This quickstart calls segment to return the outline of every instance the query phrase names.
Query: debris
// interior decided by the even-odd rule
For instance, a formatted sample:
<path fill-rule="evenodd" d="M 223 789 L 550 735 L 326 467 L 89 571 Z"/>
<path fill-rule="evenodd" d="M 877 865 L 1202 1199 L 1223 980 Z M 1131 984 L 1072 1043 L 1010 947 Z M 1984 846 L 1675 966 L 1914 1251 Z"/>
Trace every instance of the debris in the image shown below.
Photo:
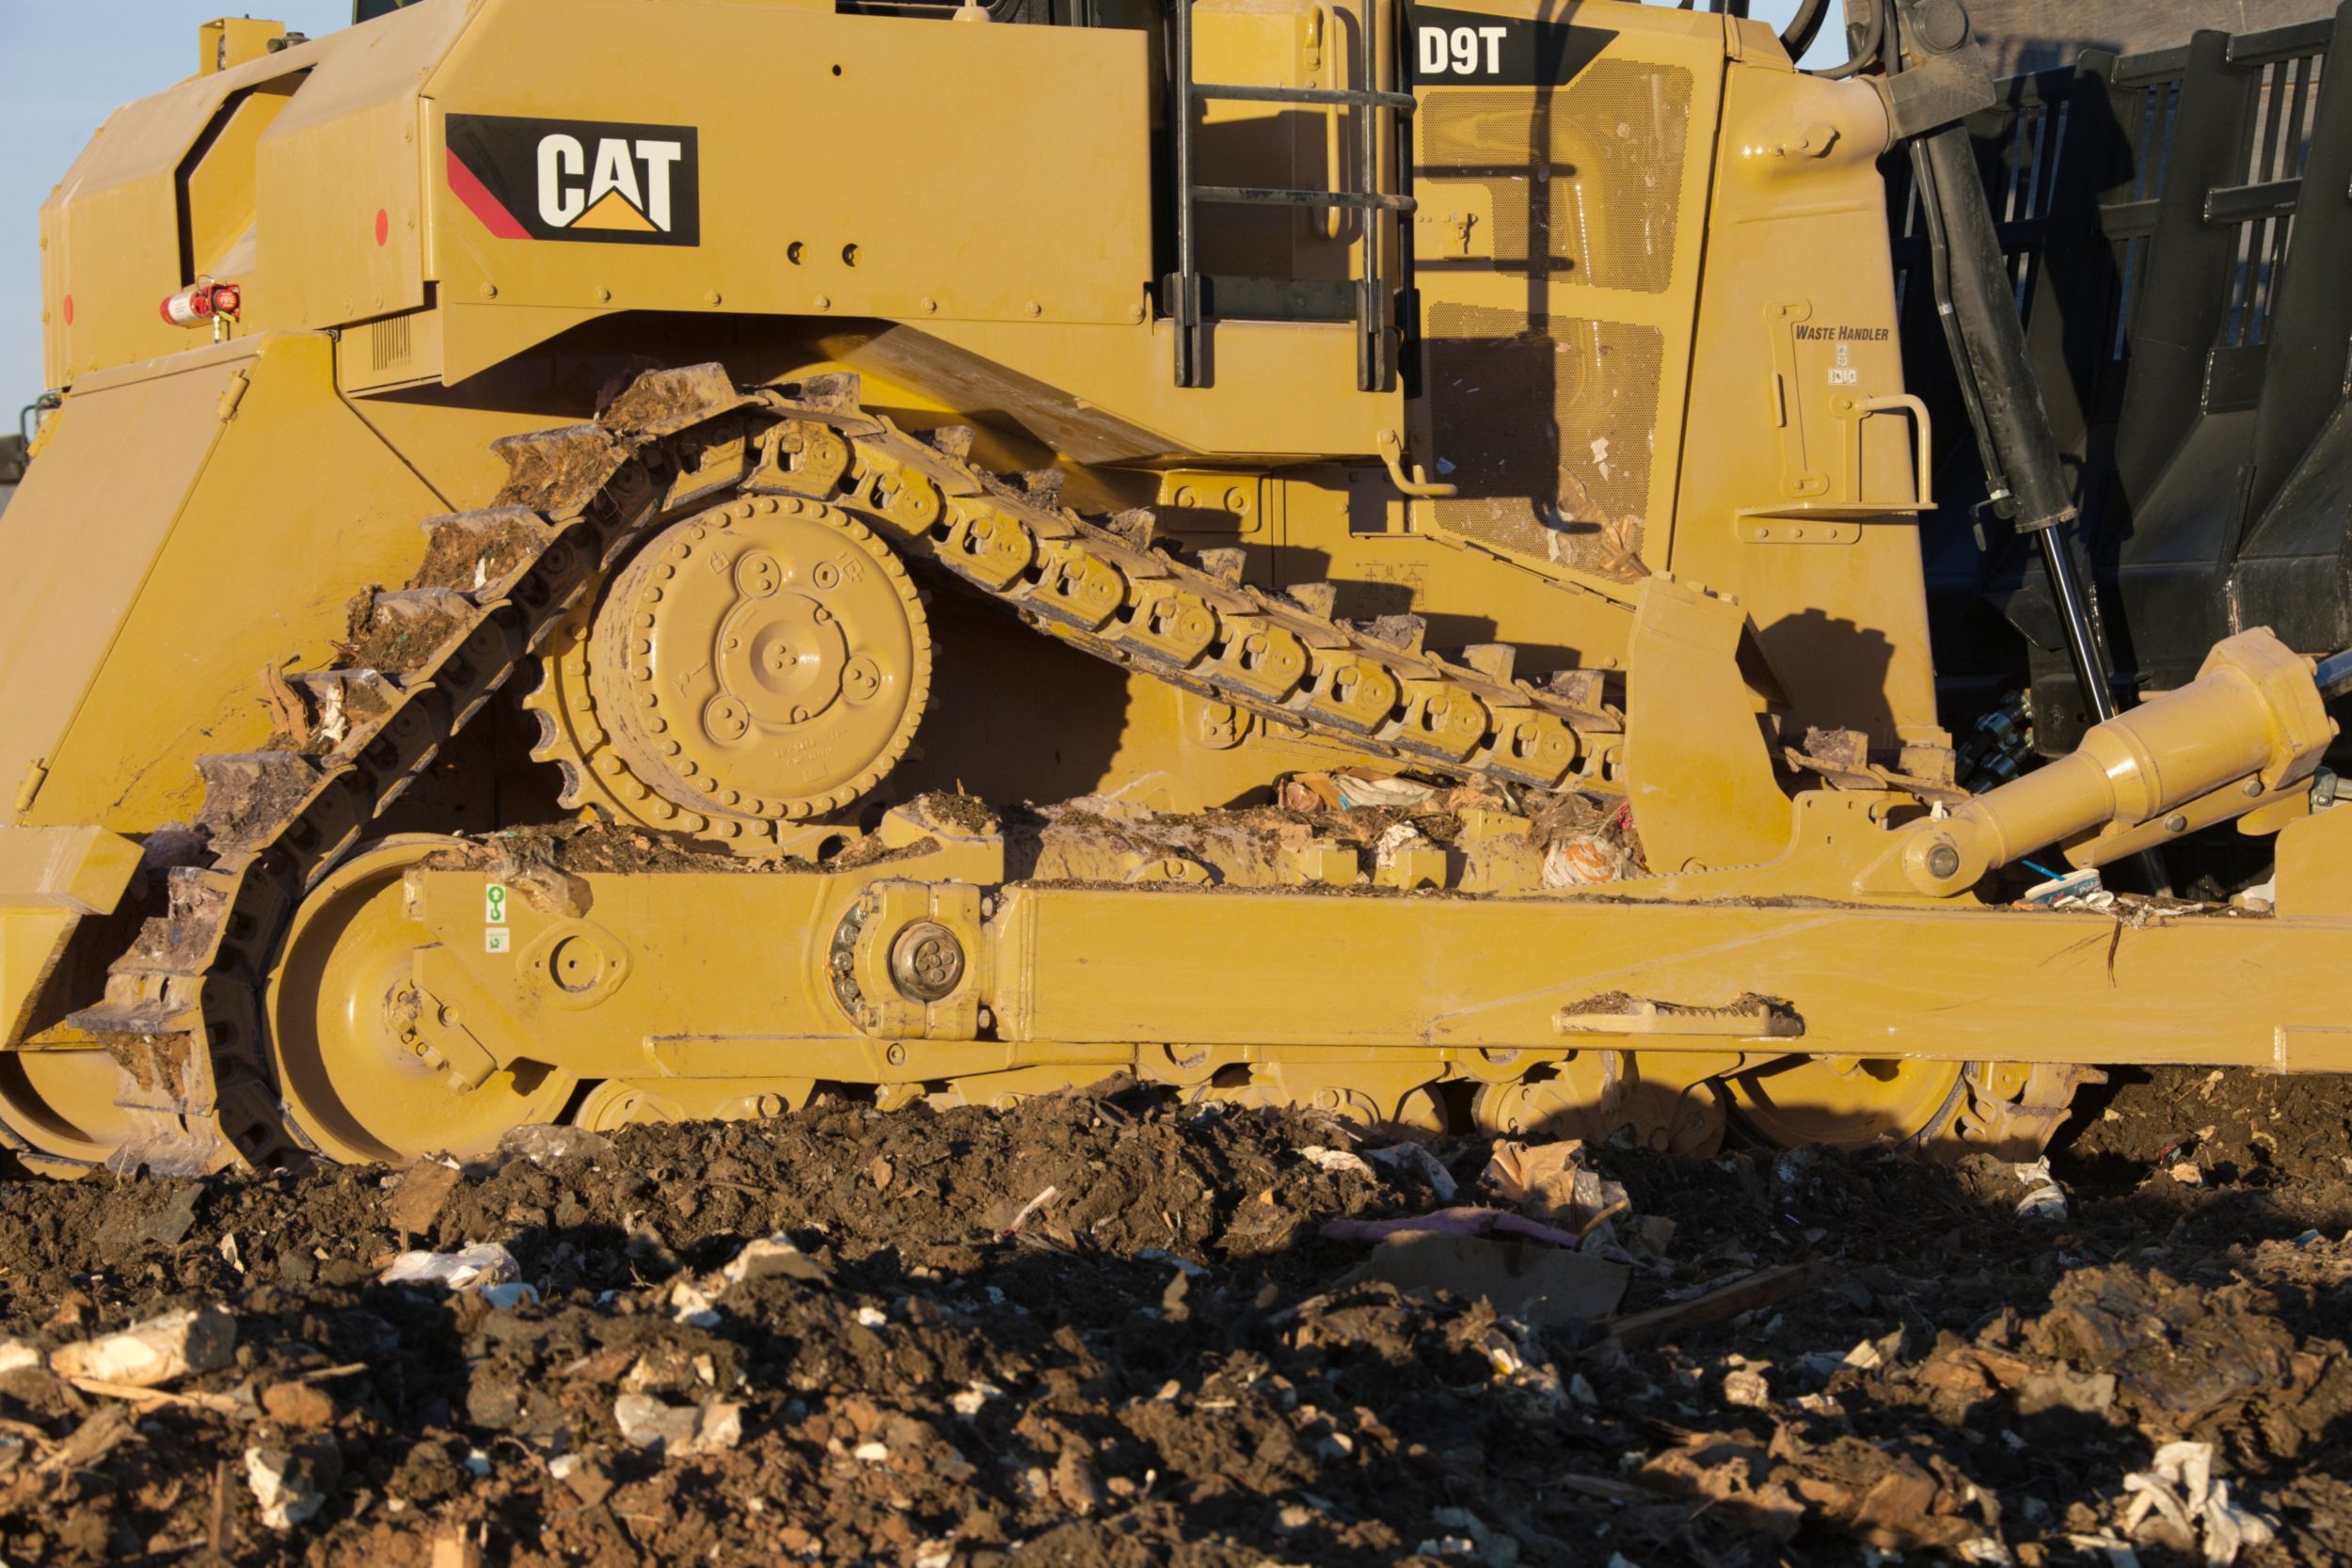
<path fill-rule="evenodd" d="M 612 1147 L 609 1138 L 588 1128 L 560 1123 L 556 1124 L 530 1124 L 512 1129 L 500 1139 L 497 1151 L 502 1160 L 522 1158 L 542 1168 L 563 1159 L 580 1158 L 595 1161 L 609 1157 Z"/>
<path fill-rule="evenodd" d="M 1374 1174 L 1364 1159 L 1352 1152 L 1315 1146 L 1307 1146 L 1297 1150 L 1303 1159 L 1327 1174 L 1351 1173 L 1372 1179 Z"/>
<path fill-rule="evenodd" d="M 1574 835 L 1557 840 L 1547 847 L 1539 883 L 1546 891 L 1615 881 L 1620 877 L 1621 854 L 1600 839 L 1588 835 Z"/>
<path fill-rule="evenodd" d="M 825 1265 L 800 1250 L 786 1234 L 780 1234 L 750 1241 L 720 1273 L 726 1284 L 739 1284 L 774 1277 L 786 1277 L 830 1286 L 834 1276 Z"/>
<path fill-rule="evenodd" d="M 1790 1298 L 1804 1286 L 1810 1274 L 1806 1264 L 1789 1264 L 1760 1271 L 1723 1285 L 1695 1297 L 1615 1320 L 1609 1327 L 1609 1338 L 1625 1347 L 1644 1345 L 1684 1327 L 1721 1321 Z"/>
<path fill-rule="evenodd" d="M 385 1284 L 437 1284 L 453 1291 L 517 1280 L 522 1271 L 511 1253 L 500 1243 L 475 1243 L 451 1252 L 409 1251 L 398 1255 L 377 1276 Z"/>
<path fill-rule="evenodd" d="M 1018 1233 L 1030 1217 L 1058 1196 L 1057 1188 L 1049 1184 L 1021 1208 L 1004 1228 L 1002 1234 L 1009 1236 Z"/>
<path fill-rule="evenodd" d="M 657 1451 L 668 1458 L 707 1455 L 734 1448 L 742 1438 L 741 1405 L 725 1401 L 701 1405 L 675 1405 L 654 1396 L 639 1393 L 623 1393 L 614 1400 L 613 1418 L 623 1438 L 636 1448 Z"/>
<path fill-rule="evenodd" d="M 1740 1407 L 1758 1409 L 1770 1408 L 1771 1402 L 1770 1385 L 1761 1368 L 1742 1366 L 1726 1372 L 1723 1381 L 1723 1396 L 1726 1403 Z"/>
<path fill-rule="evenodd" d="M 2204 1182 L 2203 1172 L 2194 1160 L 2184 1160 L 2171 1164 L 2167 1172 L 2173 1180 L 2186 1186 L 2201 1186 Z"/>
<path fill-rule="evenodd" d="M 1422 1144 L 1407 1141 L 1364 1151 L 1362 1158 L 1375 1164 L 1411 1171 L 1422 1178 L 1441 1203 L 1450 1203 L 1457 1196 L 1458 1184 L 1445 1165 Z"/>
<path fill-rule="evenodd" d="M 403 1175 L 386 1208 L 385 1221 L 397 1235 L 422 1235 L 429 1231 L 462 1176 L 456 1167 L 428 1160 L 412 1164 Z"/>
<path fill-rule="evenodd" d="M 509 1312 L 525 1303 L 536 1306 L 541 1299 L 538 1291 L 531 1285 L 517 1281 L 509 1281 L 480 1288 L 480 1293 L 483 1300 L 495 1309 Z"/>
<path fill-rule="evenodd" d="M 2124 1509 L 2123 1533 L 2136 1538 L 2151 1512 L 2157 1513 L 2185 1538 L 2201 1543 L 2207 1568 L 2228 1568 L 2246 1547 L 2268 1544 L 2276 1538 L 2276 1526 L 2257 1511 L 2233 1502 L 2229 1483 L 2213 1478 L 2214 1449 L 2209 1443 L 2175 1440 L 2157 1449 L 2151 1471 L 2129 1473 L 2122 1484 L 2130 1500 Z"/>
<path fill-rule="evenodd" d="M 260 1509 L 262 1523 L 273 1529 L 285 1530 L 306 1522 L 320 1512 L 341 1469 L 340 1457 L 331 1442 L 313 1442 L 292 1447 L 258 1446 L 245 1449 L 244 1460 L 246 1481 Z"/>
<path fill-rule="evenodd" d="M 2065 1222 L 2069 1217 L 2068 1196 L 2052 1173 L 2048 1159 L 2044 1157 L 2031 1162 L 2012 1165 L 2012 1174 L 2027 1190 L 2013 1210 L 2020 1216 L 2054 1222 Z"/>
<path fill-rule="evenodd" d="M 0 1375 L 26 1368 L 41 1367 L 47 1365 L 47 1356 L 36 1346 L 25 1340 L 13 1337 L 0 1337 Z"/>
<path fill-rule="evenodd" d="M 1529 1323 L 1543 1325 L 1603 1319 L 1621 1303 L 1631 1275 L 1629 1266 L 1594 1254 L 1549 1245 L 1487 1240 L 1466 1234 L 1408 1230 L 1389 1235 L 1367 1261 L 1335 1283 L 1342 1287 L 1366 1280 L 1381 1280 L 1409 1292 L 1451 1291 L 1464 1298 L 1486 1298 L 1498 1311 Z"/>
<path fill-rule="evenodd" d="M 1420 1215 L 1375 1221 L 1345 1219 L 1327 1222 L 1319 1233 L 1327 1240 L 1381 1242 L 1406 1234 L 1425 1233 L 1469 1238 L 1494 1235 L 1520 1238 L 1565 1249 L 1576 1249 L 1581 1244 L 1579 1236 L 1506 1211 L 1479 1206 L 1446 1208 Z"/>
<path fill-rule="evenodd" d="M 188 1373 L 208 1371 L 229 1364 L 237 1335 L 234 1320 L 215 1307 L 173 1311 L 137 1323 L 123 1331 L 60 1348 L 50 1356 L 51 1368 L 61 1376 L 139 1389 L 157 1387 Z"/>
<path fill-rule="evenodd" d="M 223 1259 L 238 1275 L 246 1274 L 246 1267 L 241 1257 L 238 1242 L 234 1232 L 230 1231 L 223 1233 L 217 1250 Z"/>
<path fill-rule="evenodd" d="M 968 1418 L 977 1416 L 987 1402 L 1001 1395 L 1002 1390 L 993 1384 L 977 1380 L 949 1397 L 949 1406 L 957 1415 Z"/>
<path fill-rule="evenodd" d="M 709 1295 L 692 1282 L 681 1279 L 673 1284 L 668 1294 L 668 1303 L 673 1320 L 680 1323 L 702 1328 L 716 1327 L 723 1318 Z"/>
<path fill-rule="evenodd" d="M 199 1183 L 189 1182 L 173 1193 L 165 1204 L 138 1223 L 137 1233 L 142 1239 L 166 1246 L 175 1245 L 184 1238 L 194 1224 L 196 1205 L 203 1190 Z"/>

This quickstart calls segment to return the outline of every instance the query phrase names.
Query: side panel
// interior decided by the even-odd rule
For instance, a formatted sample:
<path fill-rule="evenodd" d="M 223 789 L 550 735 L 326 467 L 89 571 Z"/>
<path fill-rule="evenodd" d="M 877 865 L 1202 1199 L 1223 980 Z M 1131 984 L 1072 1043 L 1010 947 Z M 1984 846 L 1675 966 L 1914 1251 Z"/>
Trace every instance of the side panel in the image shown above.
<path fill-rule="evenodd" d="M 150 368 L 146 377 L 78 391 L 5 523 L 14 568 L 1 589 L 0 770 L 12 784 L 40 759 L 48 773 L 19 819 L 30 825 L 91 824 L 133 834 L 190 814 L 200 800 L 196 757 L 261 746 L 270 728 L 258 696 L 263 668 L 320 668 L 328 662 L 352 594 L 373 584 L 404 582 L 422 552 L 416 523 L 440 510 L 434 494 L 335 394 L 329 340 L 309 336 L 258 338 Z"/>
<path fill-rule="evenodd" d="M 1792 737 L 1810 725 L 1864 730 L 1881 752 L 1923 738 L 1936 719 L 1916 515 L 1915 431 L 1906 412 L 1864 406 L 1904 392 L 1878 157 L 1888 138 L 1883 110 L 1870 87 L 1794 75 L 1784 64 L 1748 63 L 1729 71 L 1687 419 L 1690 432 L 1670 548 L 1650 558 L 1680 578 L 1738 597 L 1757 627 L 1765 652 L 1788 690 Z"/>
<path fill-rule="evenodd" d="M 119 375 L 114 386 L 75 394 L 55 417 L 41 459 L 31 467 L 0 528 L 8 568 L 0 584 L 0 778 L 14 800 L 32 783 L 32 769 L 57 766 L 65 735 L 224 428 L 215 411 L 232 378 L 249 369 L 262 345 L 251 341 Z"/>

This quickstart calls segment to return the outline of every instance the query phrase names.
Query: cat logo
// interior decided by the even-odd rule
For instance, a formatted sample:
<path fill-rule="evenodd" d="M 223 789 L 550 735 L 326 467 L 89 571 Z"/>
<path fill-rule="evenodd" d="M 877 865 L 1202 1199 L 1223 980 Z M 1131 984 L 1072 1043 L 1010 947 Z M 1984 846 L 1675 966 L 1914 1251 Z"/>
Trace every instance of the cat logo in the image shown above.
<path fill-rule="evenodd" d="M 493 236 L 508 239 L 691 245 L 700 244 L 698 135 L 693 127 L 453 114 L 447 117 L 447 176 L 450 188 Z"/>

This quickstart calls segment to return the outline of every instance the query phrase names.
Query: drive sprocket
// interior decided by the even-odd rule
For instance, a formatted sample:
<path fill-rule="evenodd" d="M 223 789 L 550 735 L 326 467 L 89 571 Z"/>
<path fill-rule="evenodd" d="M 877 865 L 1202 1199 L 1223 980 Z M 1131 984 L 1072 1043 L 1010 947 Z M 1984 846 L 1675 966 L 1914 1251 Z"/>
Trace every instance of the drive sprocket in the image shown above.
<path fill-rule="evenodd" d="M 526 704 L 542 716 L 542 735 L 532 755 L 563 767 L 565 805 L 596 807 L 617 820 L 705 837 L 751 853 L 771 848 L 796 824 L 845 808 L 880 782 L 906 752 L 928 703 L 932 646 L 918 593 L 895 553 L 861 523 L 834 507 L 797 498 L 759 497 L 713 509 L 668 527 L 612 578 L 594 615 L 576 616 L 546 651 L 545 680 Z"/>

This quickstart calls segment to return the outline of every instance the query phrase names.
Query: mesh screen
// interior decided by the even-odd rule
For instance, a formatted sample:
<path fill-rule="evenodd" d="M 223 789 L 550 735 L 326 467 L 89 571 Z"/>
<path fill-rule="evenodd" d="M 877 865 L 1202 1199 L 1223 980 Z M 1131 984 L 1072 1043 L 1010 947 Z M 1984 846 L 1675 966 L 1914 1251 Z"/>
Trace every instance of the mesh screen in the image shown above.
<path fill-rule="evenodd" d="M 1460 487 L 1457 498 L 1434 503 L 1439 525 L 1475 538 L 1607 575 L 1627 577 L 1640 551 L 1651 476 L 1653 434 L 1666 344 L 1658 328 L 1565 318 L 1536 333 L 1522 312 L 1436 303 L 1429 309 L 1424 364 L 1437 453 L 1450 466 L 1443 477 Z"/>
<path fill-rule="evenodd" d="M 1689 129 L 1692 77 L 1686 68 L 1606 57 L 1596 61 L 1562 91 L 1531 94 L 1528 89 L 1462 88 L 1430 92 L 1422 110 L 1420 170 L 1430 178 L 1477 180 L 1492 198 L 1492 265 L 1514 274 L 1538 270 L 1561 281 L 1655 293 L 1669 287 Z"/>

